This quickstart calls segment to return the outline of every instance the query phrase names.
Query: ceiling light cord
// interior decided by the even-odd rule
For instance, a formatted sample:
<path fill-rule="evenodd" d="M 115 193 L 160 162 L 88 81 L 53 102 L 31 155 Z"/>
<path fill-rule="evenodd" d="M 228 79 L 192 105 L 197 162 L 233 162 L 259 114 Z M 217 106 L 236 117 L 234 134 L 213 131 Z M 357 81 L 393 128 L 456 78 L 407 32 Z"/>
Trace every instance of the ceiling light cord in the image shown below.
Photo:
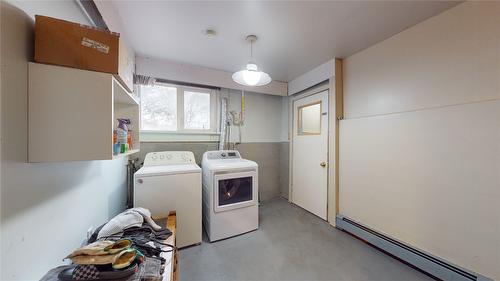
<path fill-rule="evenodd" d="M 253 43 L 257 40 L 257 36 L 253 35 L 248 35 L 245 40 L 250 43 L 250 54 L 251 56 L 249 61 L 244 69 L 233 73 L 232 77 L 233 81 L 241 85 L 248 86 L 261 86 L 269 84 L 272 80 L 270 76 L 266 73 L 260 70 L 257 65 L 253 61 Z"/>
<path fill-rule="evenodd" d="M 253 60 L 253 39 L 250 43 L 251 55 L 251 60 Z"/>

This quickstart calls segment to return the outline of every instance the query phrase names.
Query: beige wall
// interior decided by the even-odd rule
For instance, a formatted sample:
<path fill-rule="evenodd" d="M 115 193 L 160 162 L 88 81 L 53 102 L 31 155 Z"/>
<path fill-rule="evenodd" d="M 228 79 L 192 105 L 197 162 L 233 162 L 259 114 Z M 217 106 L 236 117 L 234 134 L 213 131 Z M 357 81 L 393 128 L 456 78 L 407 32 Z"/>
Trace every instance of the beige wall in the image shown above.
<path fill-rule="evenodd" d="M 63 264 L 63 258 L 82 243 L 90 226 L 97 227 L 124 209 L 126 201 L 126 158 L 116 160 L 45 163 L 27 163 L 27 137 L 28 61 L 33 59 L 33 18 L 29 15 L 42 14 L 87 23 L 75 1 L 66 1 L 11 1 L 12 5 L 4 1 L 0 1 L 1 7 L 1 131 L 1 206 L 0 231 L 1 249 L 0 280 L 39 280 L 49 269 Z"/>
<path fill-rule="evenodd" d="M 280 142 L 282 135 L 282 116 L 287 112 L 283 112 L 282 103 L 283 97 L 249 92 L 245 92 L 245 119 L 244 124 L 241 128 L 241 142 L 245 143 L 270 142 Z M 221 96 L 229 98 L 228 111 L 233 111 L 240 112 L 241 108 L 241 91 L 224 89 L 221 92 Z M 238 133 L 239 127 L 232 125 L 230 142 L 239 142 L 239 137 Z"/>
<path fill-rule="evenodd" d="M 345 119 L 340 124 L 340 213 L 344 215 L 453 263 L 494 279 L 500 279 L 500 19 L 500 2 L 466 2 L 346 59 L 344 82 Z"/>

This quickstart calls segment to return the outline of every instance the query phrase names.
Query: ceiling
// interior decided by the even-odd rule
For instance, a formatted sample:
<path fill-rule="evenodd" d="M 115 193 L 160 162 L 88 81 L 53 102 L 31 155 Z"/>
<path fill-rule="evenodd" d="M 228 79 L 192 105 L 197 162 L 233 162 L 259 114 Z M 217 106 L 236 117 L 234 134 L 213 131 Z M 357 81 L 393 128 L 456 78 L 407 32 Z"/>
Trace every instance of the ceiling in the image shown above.
<path fill-rule="evenodd" d="M 454 6 L 459 2 L 443 1 L 325 1 L 321 2 L 309 1 L 204 1 L 200 2 L 188 1 L 113 1 L 124 25 L 125 32 L 138 56 L 160 58 L 232 72 L 239 70 L 246 64 L 250 56 L 249 44 L 245 40 L 246 35 L 255 34 L 260 38 L 254 45 L 254 61 L 275 80 L 287 82 L 323 63 L 335 57 L 345 58 L 426 19 Z M 207 28 L 214 28 L 218 34 L 213 38 L 205 37 L 204 32 Z"/>

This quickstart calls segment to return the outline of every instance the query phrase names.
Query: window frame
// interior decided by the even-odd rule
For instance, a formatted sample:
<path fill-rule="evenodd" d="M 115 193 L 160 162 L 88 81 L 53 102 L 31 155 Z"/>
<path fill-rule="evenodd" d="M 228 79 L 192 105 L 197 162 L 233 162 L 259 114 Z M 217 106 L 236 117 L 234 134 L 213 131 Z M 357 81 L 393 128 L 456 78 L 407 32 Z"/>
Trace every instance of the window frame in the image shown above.
<path fill-rule="evenodd" d="M 177 90 L 177 130 L 142 130 L 142 105 L 139 114 L 140 124 L 139 129 L 139 133 L 184 135 L 201 134 L 216 134 L 218 130 L 217 125 L 217 100 L 218 96 L 216 91 L 212 89 L 180 85 L 168 83 L 157 82 L 155 85 L 169 87 L 175 87 Z M 209 94 L 210 96 L 210 129 L 186 129 L 184 125 L 185 114 L 184 109 L 184 95 L 185 91 Z M 137 89 L 140 97 L 141 95 L 142 85 L 138 85 Z"/>
<path fill-rule="evenodd" d="M 298 107 L 297 110 L 298 114 L 297 123 L 297 134 L 298 136 L 317 135 L 321 135 L 322 133 L 322 114 L 323 110 L 322 101 L 320 100 L 318 101 L 312 102 Z M 302 122 L 303 121 L 302 112 L 303 109 L 311 106 L 316 106 L 314 105 L 319 105 L 319 131 L 317 132 L 305 132 L 303 131 Z"/>

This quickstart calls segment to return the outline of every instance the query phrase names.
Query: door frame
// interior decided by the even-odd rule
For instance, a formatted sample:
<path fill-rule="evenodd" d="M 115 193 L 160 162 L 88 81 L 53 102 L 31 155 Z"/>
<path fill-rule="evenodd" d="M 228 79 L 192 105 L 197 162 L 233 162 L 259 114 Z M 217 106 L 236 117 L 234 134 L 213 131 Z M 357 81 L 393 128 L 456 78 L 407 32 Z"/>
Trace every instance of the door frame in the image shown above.
<path fill-rule="evenodd" d="M 328 172 L 327 179 L 327 221 L 334 227 L 337 209 L 336 171 L 335 171 L 337 163 L 335 163 L 336 155 L 336 117 L 335 80 L 333 76 L 331 79 L 327 80 L 300 93 L 290 96 L 288 102 L 288 117 L 289 147 L 289 162 L 289 195 L 288 202 L 293 203 L 293 149 L 293 140 L 294 136 L 293 129 L 293 125 L 295 121 L 294 102 L 303 98 L 326 91 L 328 91 L 328 122 L 327 145 Z"/>

